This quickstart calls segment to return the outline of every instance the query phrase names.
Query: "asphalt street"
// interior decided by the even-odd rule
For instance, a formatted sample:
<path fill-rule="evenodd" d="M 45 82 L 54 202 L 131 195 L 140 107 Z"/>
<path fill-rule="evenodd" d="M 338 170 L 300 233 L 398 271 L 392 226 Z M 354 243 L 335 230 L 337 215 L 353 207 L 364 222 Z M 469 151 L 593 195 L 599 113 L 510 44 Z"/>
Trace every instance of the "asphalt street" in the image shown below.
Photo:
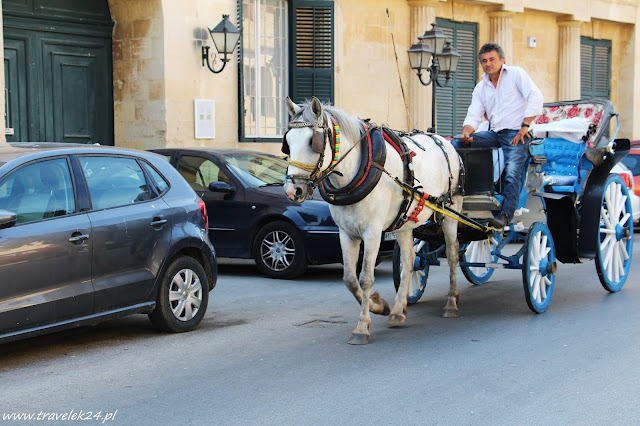
<path fill-rule="evenodd" d="M 373 316 L 370 345 L 358 347 L 346 343 L 357 321 L 359 306 L 341 282 L 341 264 L 311 268 L 303 278 L 291 281 L 261 278 L 252 262 L 222 261 L 218 286 L 212 292 L 211 304 L 201 327 L 194 332 L 176 335 L 156 333 L 145 316 L 128 317 L 96 326 L 0 345 L 0 403 L 2 414 L 21 413 L 101 412 L 101 417 L 88 422 L 102 423 L 107 412 L 116 416 L 105 423 L 141 425 L 290 425 L 450 425 L 477 424 L 498 425 L 637 424 L 640 411 L 640 308 L 640 260 L 636 255 L 628 282 L 620 293 L 610 295 L 600 286 L 594 262 L 559 265 L 552 305 L 546 313 L 534 315 L 525 303 L 520 270 L 497 270 L 487 285 L 471 286 L 459 272 L 461 318 L 447 319 L 440 317 L 448 289 L 447 268 L 431 268 L 428 287 L 421 301 L 409 308 L 407 327 L 389 329 L 385 317 Z M 383 262 L 376 270 L 376 288 L 389 302 L 394 298 L 391 262 Z M 635 233 L 636 248 L 640 248 L 640 234 Z"/>

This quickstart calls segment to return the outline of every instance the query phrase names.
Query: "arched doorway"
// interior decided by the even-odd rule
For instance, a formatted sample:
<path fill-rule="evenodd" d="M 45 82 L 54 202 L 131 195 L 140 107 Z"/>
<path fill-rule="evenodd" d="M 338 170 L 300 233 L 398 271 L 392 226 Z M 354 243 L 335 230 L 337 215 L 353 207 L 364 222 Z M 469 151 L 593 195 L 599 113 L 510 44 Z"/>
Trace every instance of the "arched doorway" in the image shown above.
<path fill-rule="evenodd" d="M 7 141 L 97 142 L 108 145 L 114 145 L 113 128 L 112 23 L 107 0 L 4 0 L 2 4 L 3 18 Z"/>

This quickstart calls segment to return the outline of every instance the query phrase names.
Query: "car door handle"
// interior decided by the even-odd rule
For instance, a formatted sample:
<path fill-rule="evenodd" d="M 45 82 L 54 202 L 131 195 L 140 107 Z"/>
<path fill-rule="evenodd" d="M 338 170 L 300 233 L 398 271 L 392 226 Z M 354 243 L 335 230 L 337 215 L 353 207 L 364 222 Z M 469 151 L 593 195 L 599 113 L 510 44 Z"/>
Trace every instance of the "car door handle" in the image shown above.
<path fill-rule="evenodd" d="M 167 221 L 166 219 L 162 219 L 156 218 L 151 222 L 151 226 L 156 227 L 154 226 L 159 226 L 163 225 L 167 223 Z"/>
<path fill-rule="evenodd" d="M 71 237 L 70 237 L 68 241 L 75 244 L 75 243 L 79 243 L 85 240 L 87 240 L 89 239 L 89 235 L 85 234 L 78 234 L 80 235 L 75 235 Z"/>

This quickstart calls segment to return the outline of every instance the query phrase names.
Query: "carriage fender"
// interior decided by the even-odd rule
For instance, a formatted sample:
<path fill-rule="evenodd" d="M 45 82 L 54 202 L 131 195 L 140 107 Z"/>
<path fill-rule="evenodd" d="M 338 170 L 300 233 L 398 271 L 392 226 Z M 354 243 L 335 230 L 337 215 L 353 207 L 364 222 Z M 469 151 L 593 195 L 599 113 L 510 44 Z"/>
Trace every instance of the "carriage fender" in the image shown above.
<path fill-rule="evenodd" d="M 613 166 L 618 162 L 629 152 L 630 142 L 628 139 L 616 139 L 615 144 L 615 149 L 613 155 L 607 155 L 603 161 L 591 171 L 586 182 L 584 193 L 581 199 L 581 223 L 578 244 L 578 257 L 583 258 L 591 259 L 595 258 L 599 243 L 600 211 L 606 181 Z"/>

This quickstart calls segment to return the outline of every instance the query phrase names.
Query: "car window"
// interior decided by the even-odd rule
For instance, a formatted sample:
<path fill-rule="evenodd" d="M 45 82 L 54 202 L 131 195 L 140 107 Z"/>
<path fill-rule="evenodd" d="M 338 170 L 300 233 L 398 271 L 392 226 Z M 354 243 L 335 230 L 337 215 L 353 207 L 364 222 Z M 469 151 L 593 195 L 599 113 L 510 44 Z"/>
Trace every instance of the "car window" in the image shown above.
<path fill-rule="evenodd" d="M 127 205 L 152 199 L 152 193 L 147 183 L 141 167 L 135 159 L 122 157 L 100 156 L 85 156 L 80 158 L 80 162 L 83 169 L 91 198 L 93 209 L 103 209 Z"/>
<path fill-rule="evenodd" d="M 75 209 L 75 200 L 73 186 L 67 160 L 62 158 L 32 163 L 12 172 L 0 181 L 0 209 L 8 210 L 17 214 L 17 224 L 30 222 L 73 213 Z"/>
<path fill-rule="evenodd" d="M 634 176 L 636 175 L 640 175 L 640 154 L 628 154 L 622 159 L 622 163 L 624 164 L 630 169 Z"/>
<path fill-rule="evenodd" d="M 159 193 L 162 194 L 168 189 L 169 185 L 167 181 L 151 166 L 147 163 L 143 161 L 142 164 L 145 170 L 150 176 L 154 183 Z"/>
<path fill-rule="evenodd" d="M 180 157 L 178 170 L 181 174 L 194 190 L 199 191 L 203 191 L 207 189 L 212 182 L 223 182 L 230 183 L 230 181 L 226 174 L 213 162 L 203 157 L 185 155 Z"/>
<path fill-rule="evenodd" d="M 248 185 L 253 186 L 275 185 L 284 183 L 287 167 L 287 162 L 279 157 L 256 154 L 246 154 L 228 154 L 224 156 L 230 168 L 242 178 Z"/>

